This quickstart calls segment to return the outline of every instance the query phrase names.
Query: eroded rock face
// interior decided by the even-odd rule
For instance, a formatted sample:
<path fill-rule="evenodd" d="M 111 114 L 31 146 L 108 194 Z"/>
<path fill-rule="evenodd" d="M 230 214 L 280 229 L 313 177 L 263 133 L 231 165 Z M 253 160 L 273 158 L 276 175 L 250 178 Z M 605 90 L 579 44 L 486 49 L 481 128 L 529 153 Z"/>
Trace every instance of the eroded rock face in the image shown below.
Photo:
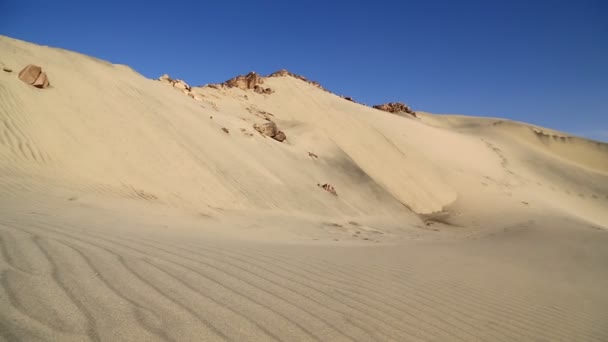
<path fill-rule="evenodd" d="M 26 83 L 34 86 L 38 88 L 47 88 L 50 84 L 49 80 L 46 73 L 42 72 L 42 68 L 39 66 L 30 64 L 20 71 L 18 75 L 19 79 Z"/>
<path fill-rule="evenodd" d="M 378 105 L 374 105 L 373 108 L 392 113 L 395 113 L 404 112 L 416 117 L 417 116 L 415 112 L 408 106 L 406 104 L 398 102 L 392 102 Z"/>
<path fill-rule="evenodd" d="M 236 87 L 245 90 L 250 89 L 254 89 L 256 85 L 263 84 L 264 82 L 263 78 L 258 75 L 256 72 L 251 72 L 246 75 L 240 75 L 223 83 L 227 87 L 231 88 Z"/>

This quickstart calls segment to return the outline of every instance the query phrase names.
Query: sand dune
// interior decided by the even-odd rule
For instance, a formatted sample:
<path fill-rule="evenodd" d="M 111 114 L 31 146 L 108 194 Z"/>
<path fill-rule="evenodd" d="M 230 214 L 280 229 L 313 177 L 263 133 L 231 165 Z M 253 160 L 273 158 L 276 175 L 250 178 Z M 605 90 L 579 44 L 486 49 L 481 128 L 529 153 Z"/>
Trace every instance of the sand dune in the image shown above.
<path fill-rule="evenodd" d="M 52 86 L 40 90 L 20 81 L 15 73 L 0 72 L 0 339 L 82 341 L 128 340 L 341 341 L 608 341 L 608 271 L 608 145 L 535 126 L 499 119 L 417 113 L 419 118 L 383 112 L 345 99 L 291 76 L 267 78 L 263 84 L 274 92 L 262 94 L 236 88 L 192 87 L 195 99 L 164 83 L 143 77 L 131 69 L 68 51 L 0 37 L 0 62 L 16 71 L 30 63 L 43 66 Z M 282 142 L 261 135 L 252 126 L 266 122 L 265 117 L 275 122 L 288 138 Z M 328 183 L 336 189 L 337 197 L 317 186 Z"/>

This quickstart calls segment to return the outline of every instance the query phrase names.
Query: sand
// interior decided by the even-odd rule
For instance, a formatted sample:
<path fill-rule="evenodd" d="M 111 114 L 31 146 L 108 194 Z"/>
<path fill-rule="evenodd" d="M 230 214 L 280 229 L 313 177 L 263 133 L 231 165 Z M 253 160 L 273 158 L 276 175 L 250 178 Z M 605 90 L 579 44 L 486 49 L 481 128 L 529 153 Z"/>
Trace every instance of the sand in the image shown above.
<path fill-rule="evenodd" d="M 0 63 L 15 72 L 0 71 L 0 340 L 114 341 L 268 341 L 607 341 L 608 333 L 608 145 L 537 126 L 501 119 L 418 113 L 419 118 L 382 112 L 344 99 L 292 77 L 267 78 L 264 84 L 275 91 L 270 96 L 239 89 L 192 88 L 200 102 L 161 82 L 145 78 L 128 67 L 113 64 L 70 51 L 42 46 L 0 36 Z M 43 66 L 52 86 L 41 90 L 19 81 L 16 72 L 30 62 Z M 252 125 L 265 122 L 263 116 L 271 118 L 288 137 L 282 143 L 256 133 Z M 327 183 L 336 189 L 337 197 L 316 185 Z"/>

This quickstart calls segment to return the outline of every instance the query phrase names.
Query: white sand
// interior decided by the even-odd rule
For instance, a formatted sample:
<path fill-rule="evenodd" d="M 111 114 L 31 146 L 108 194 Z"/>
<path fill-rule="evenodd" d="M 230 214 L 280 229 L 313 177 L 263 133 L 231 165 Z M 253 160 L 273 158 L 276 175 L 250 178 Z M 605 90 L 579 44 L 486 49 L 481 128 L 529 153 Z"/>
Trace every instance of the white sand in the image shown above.
<path fill-rule="evenodd" d="M 44 47 L 0 36 L 0 62 L 14 71 L 0 73 L 0 340 L 87 340 L 228 340 L 407 341 L 411 340 L 510 341 L 607 341 L 608 333 L 608 145 L 508 120 L 419 113 L 420 118 L 386 113 L 351 102 L 291 77 L 269 78 L 263 85 L 276 91 L 268 96 L 238 89 L 193 88 L 204 99 L 201 103 L 160 82 L 146 79 L 129 68 L 60 49 Z M 28 63 L 41 65 L 50 78 L 51 88 L 39 90 L 18 80 L 17 72 Z M 268 112 L 288 138 L 283 144 L 254 132 L 253 123 L 263 123 L 262 112 Z M 326 182 L 336 187 L 337 198 L 316 186 Z"/>

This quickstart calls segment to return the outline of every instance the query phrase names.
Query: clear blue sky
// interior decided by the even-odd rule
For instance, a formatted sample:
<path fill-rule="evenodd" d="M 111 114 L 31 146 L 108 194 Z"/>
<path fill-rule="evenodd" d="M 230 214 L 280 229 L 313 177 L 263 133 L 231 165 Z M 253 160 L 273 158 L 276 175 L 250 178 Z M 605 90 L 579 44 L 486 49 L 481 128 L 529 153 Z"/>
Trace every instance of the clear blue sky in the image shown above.
<path fill-rule="evenodd" d="M 333 92 L 350 96 L 361 102 L 373 104 L 391 101 L 403 101 L 418 110 L 511 118 L 608 141 L 608 1 L 598 0 L 545 1 L 541 0 L 415 1 L 220 1 L 48 1 L 0 0 L 0 34 L 41 44 L 61 47 L 130 66 L 151 79 L 166 73 L 195 85 L 218 82 L 252 70 L 265 74 L 284 68 L 318 81 Z"/>

